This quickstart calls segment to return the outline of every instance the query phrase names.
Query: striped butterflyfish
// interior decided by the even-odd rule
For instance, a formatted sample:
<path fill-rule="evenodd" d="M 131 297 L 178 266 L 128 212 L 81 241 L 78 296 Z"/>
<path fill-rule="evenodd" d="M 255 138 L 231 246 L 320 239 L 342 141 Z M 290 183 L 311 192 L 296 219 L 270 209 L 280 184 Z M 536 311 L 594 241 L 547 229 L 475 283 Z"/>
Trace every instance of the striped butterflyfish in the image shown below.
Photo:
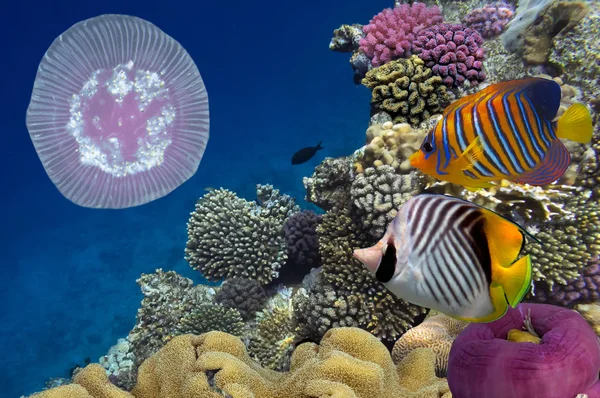
<path fill-rule="evenodd" d="M 555 81 L 542 78 L 526 78 L 494 84 L 478 92 L 455 101 L 444 110 L 442 117 L 425 138 L 419 150 L 409 157 L 411 165 L 440 180 L 448 181 L 472 189 L 492 187 L 493 183 L 503 180 L 539 186 L 550 184 L 562 176 L 570 164 L 570 154 L 559 138 L 582 143 L 590 143 L 592 135 L 592 120 L 588 110 L 583 104 L 574 104 L 555 122 L 560 105 L 561 88 Z"/>
<path fill-rule="evenodd" d="M 530 255 L 518 258 L 528 233 L 516 224 L 490 210 L 461 199 L 439 194 L 420 194 L 406 201 L 389 225 L 383 238 L 372 247 L 354 250 L 354 255 L 391 293 L 409 302 L 439 311 L 455 318 L 472 322 L 489 322 L 502 317 L 510 306 L 515 307 L 523 298 L 531 286 L 532 274 Z"/>

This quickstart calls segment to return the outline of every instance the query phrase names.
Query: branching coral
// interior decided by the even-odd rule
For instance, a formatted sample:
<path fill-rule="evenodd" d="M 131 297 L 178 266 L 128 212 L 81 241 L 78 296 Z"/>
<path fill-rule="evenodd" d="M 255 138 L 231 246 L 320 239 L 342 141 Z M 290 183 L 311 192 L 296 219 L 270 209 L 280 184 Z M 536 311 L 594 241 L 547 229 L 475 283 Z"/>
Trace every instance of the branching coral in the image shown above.
<path fill-rule="evenodd" d="M 438 314 L 428 318 L 422 323 L 403 334 L 393 347 L 392 356 L 395 363 L 401 362 L 409 353 L 418 348 L 423 347 L 431 349 L 435 355 L 436 373 L 438 377 L 445 377 L 447 372 L 448 358 L 451 347 L 454 340 L 458 335 L 468 324 L 468 322 L 457 320 L 449 317 L 443 314 Z"/>
<path fill-rule="evenodd" d="M 131 350 L 135 356 L 136 366 L 156 352 L 168 341 L 174 336 L 190 332 L 202 333 L 212 330 L 221 330 L 237 335 L 242 333 L 243 323 L 238 310 L 226 308 L 213 302 L 214 289 L 202 285 L 194 286 L 192 281 L 179 275 L 172 271 L 164 272 L 160 269 L 152 274 L 143 274 L 138 281 L 144 297 L 137 315 L 137 322 L 127 339 L 131 345 Z"/>
<path fill-rule="evenodd" d="M 283 233 L 283 225 L 287 217 L 299 210 L 293 199 L 286 195 L 281 195 L 271 186 L 257 185 L 257 195 L 260 205 L 237 197 L 234 193 L 225 189 L 219 189 L 208 193 L 198 201 L 188 223 L 188 240 L 185 251 L 186 259 L 193 268 L 199 271 L 209 280 L 217 280 L 239 277 L 255 279 L 262 284 L 267 284 L 278 276 L 278 270 L 287 259 L 287 250 Z"/>
<path fill-rule="evenodd" d="M 316 167 L 312 177 L 303 177 L 303 183 L 306 190 L 306 200 L 316 205 L 325 210 L 330 210 L 335 206 L 342 207 L 347 203 L 349 196 L 349 189 L 352 179 L 352 159 L 347 156 L 342 158 L 327 158 L 320 164 Z"/>
<path fill-rule="evenodd" d="M 106 370 L 110 381 L 117 386 L 126 390 L 131 390 L 131 389 L 135 383 L 135 375 L 136 371 L 135 366 L 135 356 L 131 349 L 131 345 L 127 339 L 119 339 L 116 345 L 110 348 L 107 354 L 100 358 L 99 362 Z"/>
<path fill-rule="evenodd" d="M 174 339 L 141 366 L 137 384 L 130 394 L 115 387 L 108 382 L 102 368 L 97 365 L 89 365 L 76 377 L 75 384 L 45 391 L 35 398 L 53 398 L 57 397 L 82 398 L 217 398 L 225 396 L 236 398 L 321 398 L 325 397 L 352 398 L 451 398 L 446 380 L 435 377 L 434 369 L 434 354 L 428 349 L 417 349 L 395 367 L 389 353 L 383 344 L 367 332 L 353 328 L 341 328 L 328 331 L 319 345 L 308 343 L 300 345 L 293 354 L 290 371 L 285 373 L 276 372 L 263 368 L 249 357 L 242 342 L 233 336 L 219 332 L 211 332 L 200 336 L 184 335 Z"/>
<path fill-rule="evenodd" d="M 485 38 L 490 38 L 501 34 L 514 15 L 514 6 L 504 1 L 499 1 L 493 3 L 487 4 L 480 8 L 477 8 L 468 13 L 463 19 L 463 23 L 468 27 L 476 30 Z"/>
<path fill-rule="evenodd" d="M 476 85 L 485 80 L 486 75 L 483 69 L 483 63 L 485 51 L 482 45 L 484 40 L 478 32 L 461 24 L 440 24 L 420 31 L 413 45 L 415 54 L 425 61 L 425 65 L 430 68 L 435 76 L 440 76 L 448 87 L 458 87 L 469 81 L 472 85 Z"/>
<path fill-rule="evenodd" d="M 373 167 L 379 167 L 385 165 L 389 165 L 399 172 L 404 173 L 414 170 L 410 164 L 408 159 L 420 146 L 426 134 L 427 130 L 423 129 L 415 130 L 408 124 L 394 124 L 390 121 L 382 124 L 373 124 L 367 130 L 366 135 L 367 141 L 363 153 L 359 158 L 355 164 L 356 173 L 362 173 L 366 168 Z"/>
<path fill-rule="evenodd" d="M 232 308 L 237 309 L 244 320 L 248 320 L 254 317 L 264 306 L 267 300 L 266 292 L 262 286 L 256 281 L 251 279 L 237 278 L 231 278 L 224 283 L 217 292 L 214 297 L 215 302 L 220 304 L 227 308 Z"/>
<path fill-rule="evenodd" d="M 398 208 L 411 197 L 423 191 L 424 183 L 416 173 L 404 174 L 396 174 L 394 168 L 390 166 L 382 166 L 375 168 L 367 168 L 364 173 L 357 175 L 351 187 L 351 197 L 353 208 L 353 212 L 360 226 L 374 238 L 378 239 L 382 237 L 388 224 L 395 216 Z"/>
<path fill-rule="evenodd" d="M 312 211 L 301 211 L 288 218 L 284 225 L 284 231 L 287 247 L 288 262 L 286 266 L 282 271 L 282 279 L 288 284 L 302 279 L 311 269 L 320 266 L 320 261 L 318 237 L 316 232 L 316 228 L 321 221 L 321 215 L 318 215 Z"/>
<path fill-rule="evenodd" d="M 296 338 L 294 320 L 294 315 L 290 289 L 286 289 L 279 292 L 273 297 L 269 301 L 265 309 L 258 313 L 255 324 L 252 328 L 248 341 L 248 351 L 251 357 L 256 360 L 263 366 L 270 369 L 279 370 L 288 370 L 290 357 L 293 350 L 293 344 Z"/>
<path fill-rule="evenodd" d="M 360 50 L 372 59 L 373 66 L 379 66 L 398 58 L 411 56 L 412 42 L 419 30 L 442 22 L 443 18 L 437 5 L 427 9 L 426 4 L 417 2 L 413 4 L 403 4 L 393 9 L 385 9 L 373 18 L 368 25 L 362 27 L 366 37 L 360 40 Z"/>
<path fill-rule="evenodd" d="M 372 90 L 371 104 L 375 111 L 382 110 L 390 114 L 393 118 L 393 123 L 409 123 L 413 126 L 417 126 L 428 119 L 434 114 L 442 112 L 448 98 L 446 88 L 442 82 L 442 78 L 434 75 L 432 70 L 425 66 L 425 62 L 417 56 L 413 56 L 409 59 L 401 59 L 370 70 L 362 81 L 364 85 Z"/>

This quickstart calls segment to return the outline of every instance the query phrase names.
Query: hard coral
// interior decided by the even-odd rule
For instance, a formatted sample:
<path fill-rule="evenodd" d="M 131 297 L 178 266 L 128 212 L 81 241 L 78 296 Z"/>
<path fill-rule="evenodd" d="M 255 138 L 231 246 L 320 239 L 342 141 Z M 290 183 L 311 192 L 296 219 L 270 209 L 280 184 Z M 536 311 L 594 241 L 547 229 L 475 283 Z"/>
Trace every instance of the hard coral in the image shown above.
<path fill-rule="evenodd" d="M 257 185 L 257 195 L 260 205 L 237 197 L 234 192 L 224 189 L 218 189 L 208 193 L 198 201 L 188 223 L 188 240 L 185 251 L 186 259 L 193 268 L 201 272 L 205 278 L 215 281 L 235 277 L 255 279 L 262 284 L 267 284 L 278 276 L 278 270 L 287 259 L 287 250 L 283 233 L 283 225 L 288 216 L 299 210 L 293 199 L 286 195 L 282 195 L 271 186 Z"/>
<path fill-rule="evenodd" d="M 362 27 L 366 37 L 360 40 L 360 50 L 372 59 L 373 66 L 380 66 L 395 59 L 410 56 L 413 41 L 420 30 L 442 22 L 443 18 L 438 7 L 434 6 L 429 8 L 423 3 L 416 2 L 411 5 L 403 4 L 393 9 L 385 9 L 373 18 L 368 25 Z"/>
<path fill-rule="evenodd" d="M 375 168 L 368 168 L 361 174 L 357 175 L 351 186 L 351 198 L 354 217 L 360 227 L 374 238 L 378 239 L 382 237 L 388 225 L 396 215 L 397 209 L 411 197 L 424 191 L 424 182 L 416 172 L 405 174 L 396 174 L 394 168 L 386 165 Z"/>
<path fill-rule="evenodd" d="M 510 308 L 505 316 L 491 323 L 469 325 L 455 340 L 450 352 L 448 371 L 448 382 L 453 395 L 462 398 L 481 397 L 494 398 L 538 396 L 548 398 L 574 397 L 597 383 L 600 369 L 600 344 L 597 336 L 585 320 L 576 311 L 543 304 L 521 304 L 516 308 Z M 541 344 L 511 342 L 506 339 L 510 329 L 522 329 L 529 314 L 532 328 L 541 338 Z"/>
<path fill-rule="evenodd" d="M 322 216 L 307 210 L 296 213 L 288 218 L 284 225 L 284 231 L 287 247 L 288 262 L 285 268 L 282 272 L 282 279 L 287 283 L 294 282 L 300 280 L 313 268 L 320 267 L 320 259 L 317 233 L 316 228 L 321 221 Z"/>
<path fill-rule="evenodd" d="M 392 356 L 395 363 L 399 363 L 414 350 L 421 347 L 431 349 L 435 355 L 436 375 L 439 377 L 446 377 L 448 365 L 448 357 L 452 344 L 455 339 L 464 329 L 468 324 L 468 322 L 457 320 L 442 314 L 439 314 L 426 318 L 424 322 L 414 328 L 410 329 L 397 340 L 393 347 Z"/>
<path fill-rule="evenodd" d="M 468 13 L 463 19 L 463 23 L 468 27 L 476 30 L 485 38 L 490 38 L 496 36 L 502 33 L 508 23 L 514 17 L 514 6 L 503 1 L 493 2 L 494 3 L 487 4 L 480 8 L 475 9 Z"/>
<path fill-rule="evenodd" d="M 306 200 L 317 205 L 322 209 L 329 210 L 337 206 L 342 206 L 348 201 L 349 195 L 349 188 L 351 184 L 352 159 L 348 157 L 340 158 L 327 158 L 316 167 L 312 177 L 303 177 L 303 183 L 306 190 Z"/>
<path fill-rule="evenodd" d="M 215 302 L 220 304 L 227 308 L 232 308 L 237 309 L 244 320 L 248 320 L 254 317 L 259 310 L 263 309 L 267 299 L 265 290 L 256 280 L 241 278 L 231 278 L 224 283 L 217 292 L 214 297 Z"/>
<path fill-rule="evenodd" d="M 448 99 L 446 88 L 442 83 L 442 78 L 434 75 L 432 69 L 425 66 L 425 62 L 415 55 L 408 59 L 402 59 L 390 62 L 380 67 L 370 70 L 362 81 L 364 85 L 372 90 L 372 96 L 371 103 L 373 108 L 372 113 L 381 110 L 385 111 L 393 117 L 394 123 L 409 123 L 414 126 L 418 126 L 422 122 L 427 121 L 433 114 L 441 113 Z"/>
<path fill-rule="evenodd" d="M 363 154 L 359 158 L 355 164 L 356 173 L 363 173 L 368 167 L 379 167 L 384 165 L 388 165 L 392 167 L 397 171 L 401 173 L 408 173 L 414 170 L 410 164 L 408 159 L 421 145 L 426 134 L 427 130 L 423 129 L 414 130 L 409 124 L 394 124 L 391 122 L 386 122 L 382 124 L 374 124 L 369 127 L 366 132 L 367 139 Z"/>
<path fill-rule="evenodd" d="M 329 48 L 334 51 L 343 52 L 353 52 L 359 49 L 360 41 L 364 36 L 362 25 L 357 24 L 349 25 L 345 24 L 334 30 L 334 34 L 329 45 Z"/>
<path fill-rule="evenodd" d="M 486 75 L 483 69 L 483 63 L 485 52 L 482 46 L 483 38 L 477 31 L 460 24 L 441 24 L 420 31 L 413 44 L 414 53 L 424 60 L 427 67 L 431 68 L 434 75 L 442 77 L 445 84 L 449 87 L 458 87 L 468 81 L 474 86 L 485 80 Z"/>

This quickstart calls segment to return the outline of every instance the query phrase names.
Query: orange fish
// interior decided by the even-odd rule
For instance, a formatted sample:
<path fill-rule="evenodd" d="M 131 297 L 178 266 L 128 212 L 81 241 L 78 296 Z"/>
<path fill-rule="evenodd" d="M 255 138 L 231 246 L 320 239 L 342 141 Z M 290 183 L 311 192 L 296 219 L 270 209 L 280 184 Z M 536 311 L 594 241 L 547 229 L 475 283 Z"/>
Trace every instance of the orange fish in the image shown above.
<path fill-rule="evenodd" d="M 493 183 L 503 180 L 540 186 L 550 184 L 562 176 L 570 164 L 570 154 L 559 138 L 563 138 L 582 143 L 590 143 L 592 135 L 592 121 L 588 109 L 583 104 L 574 104 L 555 122 L 561 99 L 561 88 L 555 81 L 541 78 L 525 78 L 491 85 L 477 93 L 461 98 L 450 105 L 443 111 L 443 117 L 427 135 L 418 151 L 409 158 L 412 166 L 440 180 L 448 181 L 472 189 L 492 187 Z"/>

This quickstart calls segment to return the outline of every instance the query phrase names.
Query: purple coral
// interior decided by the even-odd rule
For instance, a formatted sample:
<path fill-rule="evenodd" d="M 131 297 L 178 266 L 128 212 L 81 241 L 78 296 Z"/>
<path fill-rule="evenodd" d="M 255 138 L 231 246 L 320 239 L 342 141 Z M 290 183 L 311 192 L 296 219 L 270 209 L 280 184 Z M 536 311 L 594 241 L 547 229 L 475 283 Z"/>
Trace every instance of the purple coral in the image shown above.
<path fill-rule="evenodd" d="M 486 4 L 481 8 L 474 9 L 463 18 L 463 23 L 470 28 L 477 30 L 484 38 L 490 38 L 499 35 L 514 16 L 514 8 L 512 5 L 502 1 Z"/>
<path fill-rule="evenodd" d="M 483 69 L 484 49 L 480 46 L 484 43 L 482 36 L 476 31 L 461 24 L 441 24 L 420 31 L 413 43 L 413 52 L 425 61 L 427 67 L 431 68 L 434 74 L 441 76 L 445 84 L 449 87 L 457 87 L 462 85 L 467 79 L 473 86 L 485 80 L 486 75 Z"/>
<path fill-rule="evenodd" d="M 491 323 L 470 324 L 454 341 L 449 356 L 447 381 L 453 396 L 463 398 L 480 398 L 533 397 L 556 398 L 576 397 L 577 393 L 598 391 L 598 374 L 600 370 L 600 344 L 594 331 L 580 314 L 572 310 L 545 304 L 521 304 L 514 308 L 509 308 L 505 316 Z M 540 344 L 508 341 L 506 336 L 511 329 L 522 330 L 525 318 L 530 313 L 532 327 L 541 337 Z"/>
<path fill-rule="evenodd" d="M 425 28 L 441 23 L 443 19 L 441 12 L 437 6 L 428 8 L 425 4 L 416 2 L 411 5 L 403 4 L 393 9 L 387 8 L 372 18 L 369 24 L 362 27 L 366 37 L 360 40 L 360 50 L 366 54 L 372 61 L 373 66 L 379 66 L 398 58 L 411 56 L 412 52 L 412 43 L 415 39 L 418 32 Z"/>
<path fill-rule="evenodd" d="M 312 268 L 316 268 L 321 265 L 321 261 L 319 253 L 319 243 L 316 229 L 322 220 L 322 216 L 312 211 L 306 210 L 296 213 L 288 218 L 284 225 L 284 234 L 286 239 L 288 260 L 285 266 L 280 271 L 280 277 L 287 283 L 294 281 L 301 281 L 304 277 Z"/>
<path fill-rule="evenodd" d="M 600 260 L 594 260 L 586 267 L 578 278 L 570 282 L 566 285 L 561 285 L 555 284 L 551 290 L 544 284 L 537 284 L 535 288 L 535 294 L 533 301 L 560 305 L 566 307 L 571 307 L 577 304 L 582 304 L 596 302 L 600 301 Z"/>

